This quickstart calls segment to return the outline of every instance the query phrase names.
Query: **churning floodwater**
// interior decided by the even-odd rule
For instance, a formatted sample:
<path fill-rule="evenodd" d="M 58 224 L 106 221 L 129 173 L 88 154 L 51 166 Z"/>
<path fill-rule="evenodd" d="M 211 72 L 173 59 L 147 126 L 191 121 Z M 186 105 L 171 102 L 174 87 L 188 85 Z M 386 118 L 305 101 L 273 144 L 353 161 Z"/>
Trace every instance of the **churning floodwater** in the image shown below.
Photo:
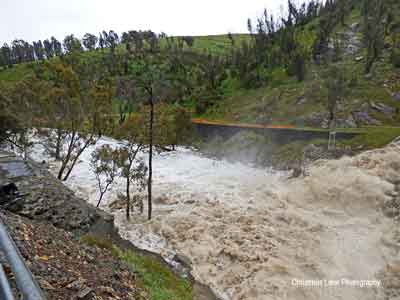
<path fill-rule="evenodd" d="M 334 161 L 320 161 L 310 168 L 308 177 L 288 181 L 285 174 L 265 169 L 259 169 L 241 164 L 210 159 L 193 150 L 184 148 L 154 156 L 154 216 L 152 221 L 146 221 L 146 215 L 133 215 L 131 222 L 126 221 L 124 210 L 111 211 L 108 205 L 117 199 L 117 194 L 124 191 L 123 180 L 117 180 L 105 197 L 100 208 L 113 213 L 122 236 L 128 239 L 138 247 L 159 253 L 169 260 L 177 253 L 186 257 L 192 262 L 192 274 L 198 281 L 211 287 L 223 299 L 238 300 L 298 299 L 384 299 L 384 288 L 376 286 L 367 288 L 344 285 L 333 287 L 305 288 L 294 284 L 294 279 L 318 279 L 337 280 L 345 278 L 353 280 L 378 280 L 387 263 L 397 258 L 399 254 L 383 244 L 382 239 L 395 230 L 392 220 L 383 216 L 379 208 L 394 195 L 393 179 L 400 179 L 400 148 L 396 143 L 382 150 L 371 151 L 353 158 L 344 158 Z M 97 184 L 88 164 L 93 147 L 85 151 L 66 184 L 89 202 L 95 205 L 98 197 Z M 121 143 L 112 139 L 103 138 L 95 147 L 105 144 L 118 147 Z M 35 153 L 37 159 L 43 159 L 36 148 Z M 56 172 L 56 166 L 51 163 L 51 168 Z"/>

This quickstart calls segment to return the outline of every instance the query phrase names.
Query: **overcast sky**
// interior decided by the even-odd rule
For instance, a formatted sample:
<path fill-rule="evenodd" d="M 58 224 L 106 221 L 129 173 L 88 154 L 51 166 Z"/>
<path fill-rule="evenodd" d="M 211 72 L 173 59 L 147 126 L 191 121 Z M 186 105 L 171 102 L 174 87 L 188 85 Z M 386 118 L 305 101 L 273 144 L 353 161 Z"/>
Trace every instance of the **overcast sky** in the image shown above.
<path fill-rule="evenodd" d="M 62 40 L 65 35 L 72 33 L 81 38 L 86 32 L 97 33 L 101 30 L 108 30 L 112 29 L 118 33 L 129 30 L 143 30 L 150 29 L 158 33 L 163 31 L 169 35 L 203 35 L 227 33 L 247 32 L 246 21 L 248 17 L 254 18 L 262 14 L 264 7 L 279 14 L 281 6 L 285 4 L 287 0 L 0 0 L 0 43 L 9 42 L 17 37 L 29 41 L 48 38 L 52 35 Z"/>

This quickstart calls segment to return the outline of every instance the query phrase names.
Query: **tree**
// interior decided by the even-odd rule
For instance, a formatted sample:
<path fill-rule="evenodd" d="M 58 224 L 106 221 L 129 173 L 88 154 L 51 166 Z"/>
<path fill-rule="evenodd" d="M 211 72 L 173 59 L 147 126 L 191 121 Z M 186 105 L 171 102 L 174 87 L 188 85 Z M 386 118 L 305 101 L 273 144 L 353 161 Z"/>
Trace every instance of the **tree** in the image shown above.
<path fill-rule="evenodd" d="M 109 145 L 104 145 L 95 150 L 91 155 L 90 166 L 95 175 L 97 182 L 100 195 L 97 204 L 98 208 L 105 194 L 109 189 L 114 180 L 118 175 L 119 170 L 118 165 L 119 160 L 118 156 L 120 152 L 117 150 L 112 149 Z"/>
<path fill-rule="evenodd" d="M 108 34 L 104 31 L 103 32 L 104 39 L 105 41 L 105 45 L 110 48 L 112 54 L 113 53 L 115 52 L 116 45 L 117 47 L 119 40 L 118 34 L 117 34 L 112 30 L 110 30 Z"/>
<path fill-rule="evenodd" d="M 344 73 L 338 66 L 334 65 L 328 69 L 328 73 L 325 81 L 325 85 L 327 89 L 327 107 L 329 115 L 330 142 L 332 136 L 334 137 L 336 133 L 336 120 L 337 106 L 339 102 L 343 100 L 346 90 L 346 81 L 344 75 Z"/>
<path fill-rule="evenodd" d="M 230 42 L 232 47 L 234 47 L 235 43 L 235 39 L 232 33 L 230 31 L 228 34 L 228 38 Z"/>
<path fill-rule="evenodd" d="M 333 22 L 332 17 L 329 15 L 322 15 L 324 16 L 320 16 L 319 24 L 319 28 L 316 39 L 313 46 L 313 55 L 314 61 L 319 62 L 320 62 L 324 54 L 328 51 L 329 47 L 329 37 L 335 25 Z"/>
<path fill-rule="evenodd" d="M 2 62 L 2 65 L 6 67 L 8 66 L 8 67 L 12 66 L 13 62 L 12 61 L 12 52 L 10 47 L 6 43 L 1 47 L 0 52 L 0 54 Z"/>
<path fill-rule="evenodd" d="M 99 46 L 101 49 L 102 50 L 104 49 L 105 45 L 105 38 L 104 40 L 103 36 L 101 32 L 99 35 L 98 42 L 99 40 Z"/>
<path fill-rule="evenodd" d="M 47 38 L 43 43 L 44 47 L 44 51 L 47 58 L 48 59 L 54 56 L 55 55 L 53 45 L 52 41 L 51 43 Z"/>
<path fill-rule="evenodd" d="M 34 51 L 35 53 L 36 59 L 40 60 L 44 60 L 45 50 L 43 46 L 42 41 L 39 40 L 38 42 L 33 42 Z"/>
<path fill-rule="evenodd" d="M 17 116 L 13 113 L 12 108 L 13 101 L 4 93 L 4 89 L 0 89 L 0 145 L 8 141 L 12 136 L 17 134 L 21 132 L 22 128 L 21 123 Z"/>
<path fill-rule="evenodd" d="M 46 72 L 50 77 L 50 85 L 43 97 L 43 102 L 42 104 L 43 116 L 47 116 L 43 122 L 45 127 L 50 128 L 55 128 L 56 131 L 51 130 L 47 131 L 47 136 L 44 141 L 51 150 L 50 153 L 58 153 L 61 164 L 57 177 L 61 180 L 67 180 L 82 153 L 91 145 L 95 144 L 107 126 L 110 117 L 109 113 L 111 106 L 111 98 L 112 94 L 111 90 L 107 85 L 91 80 L 87 83 L 74 72 L 71 66 L 56 62 L 46 64 Z M 84 91 L 81 86 L 87 86 Z M 50 136 L 55 134 L 54 139 Z M 58 141 L 55 143 L 51 141 Z"/>
<path fill-rule="evenodd" d="M 225 71 L 225 67 L 223 61 L 219 56 L 213 55 L 210 53 L 203 57 L 205 59 L 204 63 L 200 66 L 203 72 L 204 78 L 208 84 L 208 88 L 212 91 L 216 92 L 218 88 L 221 83 L 226 77 Z"/>
<path fill-rule="evenodd" d="M 25 160 L 28 156 L 28 152 L 32 146 L 32 142 L 30 138 L 30 131 L 33 126 L 35 117 L 38 113 L 38 104 L 36 100 L 41 92 L 40 87 L 40 83 L 32 77 L 28 76 L 13 85 L 0 86 L 0 139 L 0 143 L 6 143 L 14 150 L 23 156 Z"/>
<path fill-rule="evenodd" d="M 135 83 L 128 78 L 118 77 L 116 80 L 116 88 L 115 95 L 118 101 L 119 122 L 121 126 L 126 118 L 126 113 L 131 113 L 133 108 L 133 104 L 136 96 L 135 89 Z"/>
<path fill-rule="evenodd" d="M 53 50 L 53 54 L 56 56 L 62 56 L 63 52 L 62 47 L 62 45 L 55 37 L 51 37 L 51 43 Z"/>
<path fill-rule="evenodd" d="M 192 139 L 193 135 L 193 126 L 191 120 L 191 116 L 186 109 L 178 105 L 174 107 L 173 116 L 174 130 L 174 136 L 175 138 L 173 146 L 176 145 L 181 145 L 188 142 Z"/>
<path fill-rule="evenodd" d="M 83 44 L 86 48 L 87 50 L 92 51 L 90 50 L 95 50 L 97 42 L 98 42 L 98 38 L 94 35 L 89 33 L 86 33 L 83 38 Z"/>
<path fill-rule="evenodd" d="M 291 65 L 288 67 L 292 69 L 289 73 L 293 72 L 296 76 L 298 81 L 300 82 L 304 81 L 306 74 L 306 56 L 305 51 L 297 48 L 292 58 Z"/>
<path fill-rule="evenodd" d="M 195 37 L 190 36 L 187 36 L 183 37 L 183 39 L 188 46 L 188 47 L 192 48 L 190 47 L 193 47 L 195 39 L 193 38 Z"/>
<path fill-rule="evenodd" d="M 142 160 L 138 158 L 138 153 L 145 148 L 146 139 L 145 132 L 143 132 L 143 119 L 139 116 L 132 116 L 125 122 L 121 128 L 120 133 L 126 140 L 126 143 L 116 152 L 117 164 L 120 170 L 119 176 L 125 179 L 126 183 L 125 190 L 126 210 L 126 218 L 130 220 L 131 196 L 131 187 L 136 184 L 139 190 L 142 190 L 146 185 L 146 178 L 147 168 Z M 143 210 L 143 205 L 140 203 L 141 213 Z"/>
<path fill-rule="evenodd" d="M 348 0 L 337 0 L 338 13 L 338 17 L 342 26 L 345 26 L 345 19 L 347 12 L 349 8 L 348 7 Z"/>
<path fill-rule="evenodd" d="M 65 37 L 63 44 L 65 51 L 68 53 L 75 51 L 79 52 L 83 50 L 81 43 L 77 38 L 75 38 L 73 34 L 72 34 Z"/>
<path fill-rule="evenodd" d="M 19 63 L 33 61 L 34 59 L 34 49 L 32 45 L 23 40 L 17 40 L 19 39 L 12 41 L 12 57 L 15 63 Z"/>
<path fill-rule="evenodd" d="M 152 55 L 144 55 L 138 60 L 139 56 L 135 56 L 135 60 L 131 63 L 131 76 L 139 93 L 143 95 L 147 99 L 147 103 L 149 107 L 148 138 L 149 149 L 148 164 L 148 180 L 147 184 L 148 190 L 148 219 L 150 220 L 152 216 L 152 178 L 153 170 L 152 165 L 154 138 L 154 108 L 156 101 L 162 97 L 169 82 L 166 69 L 167 65 L 158 56 Z"/>
<path fill-rule="evenodd" d="M 384 17 L 386 12 L 384 0 L 364 0 L 363 15 L 364 13 L 364 38 L 367 48 L 367 56 L 365 68 L 365 73 L 369 74 L 373 65 L 379 57 L 382 51 L 384 45 L 385 31 L 385 27 L 383 23 Z"/>

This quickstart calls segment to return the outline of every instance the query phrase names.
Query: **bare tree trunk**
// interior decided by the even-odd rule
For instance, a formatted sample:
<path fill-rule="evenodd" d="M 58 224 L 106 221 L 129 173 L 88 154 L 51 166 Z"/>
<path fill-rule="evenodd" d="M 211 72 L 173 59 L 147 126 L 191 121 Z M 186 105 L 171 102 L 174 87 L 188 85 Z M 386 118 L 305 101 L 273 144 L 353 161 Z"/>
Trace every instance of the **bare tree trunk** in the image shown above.
<path fill-rule="evenodd" d="M 152 165 L 153 145 L 153 132 L 154 112 L 154 108 L 153 97 L 152 90 L 149 98 L 150 110 L 150 114 L 149 135 L 149 163 L 149 167 L 148 188 L 148 219 L 151 220 L 152 214 Z"/>
<path fill-rule="evenodd" d="M 127 202 L 126 211 L 126 217 L 129 222 L 130 218 L 130 182 L 129 178 L 127 178 L 126 191 Z"/>
<path fill-rule="evenodd" d="M 100 196 L 98 202 L 96 206 L 98 208 L 99 207 L 101 202 L 104 195 L 104 193 L 100 192 Z"/>
<path fill-rule="evenodd" d="M 61 159 L 61 155 L 62 139 L 63 132 L 61 128 L 58 128 L 57 131 L 57 139 L 56 143 L 55 158 L 57 161 Z"/>
<path fill-rule="evenodd" d="M 76 132 L 73 132 L 72 135 L 70 143 L 68 149 L 66 157 L 62 162 L 62 165 L 59 171 L 57 179 L 62 180 L 62 176 L 64 172 L 70 158 L 71 154 L 73 150 L 73 146 L 75 142 L 75 138 Z"/>
<path fill-rule="evenodd" d="M 94 137 L 90 137 L 89 139 L 77 154 L 72 163 L 70 168 L 68 169 L 67 173 L 64 178 L 63 181 L 66 181 L 69 177 L 76 163 L 81 155 L 84 151 L 90 144 L 93 138 Z"/>

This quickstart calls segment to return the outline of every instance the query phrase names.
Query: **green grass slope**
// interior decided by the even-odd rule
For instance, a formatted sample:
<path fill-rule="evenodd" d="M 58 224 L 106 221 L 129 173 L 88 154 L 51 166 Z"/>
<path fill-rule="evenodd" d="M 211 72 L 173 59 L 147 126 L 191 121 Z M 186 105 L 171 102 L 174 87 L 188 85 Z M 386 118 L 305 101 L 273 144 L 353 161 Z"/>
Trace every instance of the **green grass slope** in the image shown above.
<path fill-rule="evenodd" d="M 293 77 L 289 77 L 284 68 L 275 70 L 271 79 L 265 87 L 251 90 L 241 89 L 230 90 L 225 97 L 204 114 L 198 117 L 214 120 L 223 120 L 233 122 L 281 124 L 302 126 L 310 126 L 306 121 L 312 114 L 321 113 L 327 113 L 327 91 L 324 84 L 327 65 L 317 65 L 310 62 L 307 67 L 307 75 L 305 81 L 299 82 Z M 383 125 L 392 126 L 400 126 L 400 100 L 396 100 L 396 94 L 400 93 L 400 68 L 396 68 L 392 63 L 390 56 L 391 52 L 390 37 L 386 41 L 387 45 L 381 57 L 375 64 L 371 77 L 365 76 L 364 72 L 366 49 L 362 46 L 361 25 L 359 13 L 355 10 L 346 20 L 346 27 L 338 26 L 333 34 L 340 37 L 343 54 L 340 60 L 335 63 L 344 73 L 347 84 L 344 100 L 340 104 L 338 117 L 346 119 L 350 116 L 352 112 L 379 103 L 386 105 L 393 109 L 393 114 L 385 114 L 373 109 L 369 109 L 369 115 Z M 344 37 L 351 31 L 350 27 L 359 24 L 359 28 L 354 34 L 361 46 L 354 54 L 345 54 L 350 42 Z M 312 31 L 316 24 L 310 23 L 304 30 L 302 35 L 304 43 L 308 47 L 313 35 Z"/>

